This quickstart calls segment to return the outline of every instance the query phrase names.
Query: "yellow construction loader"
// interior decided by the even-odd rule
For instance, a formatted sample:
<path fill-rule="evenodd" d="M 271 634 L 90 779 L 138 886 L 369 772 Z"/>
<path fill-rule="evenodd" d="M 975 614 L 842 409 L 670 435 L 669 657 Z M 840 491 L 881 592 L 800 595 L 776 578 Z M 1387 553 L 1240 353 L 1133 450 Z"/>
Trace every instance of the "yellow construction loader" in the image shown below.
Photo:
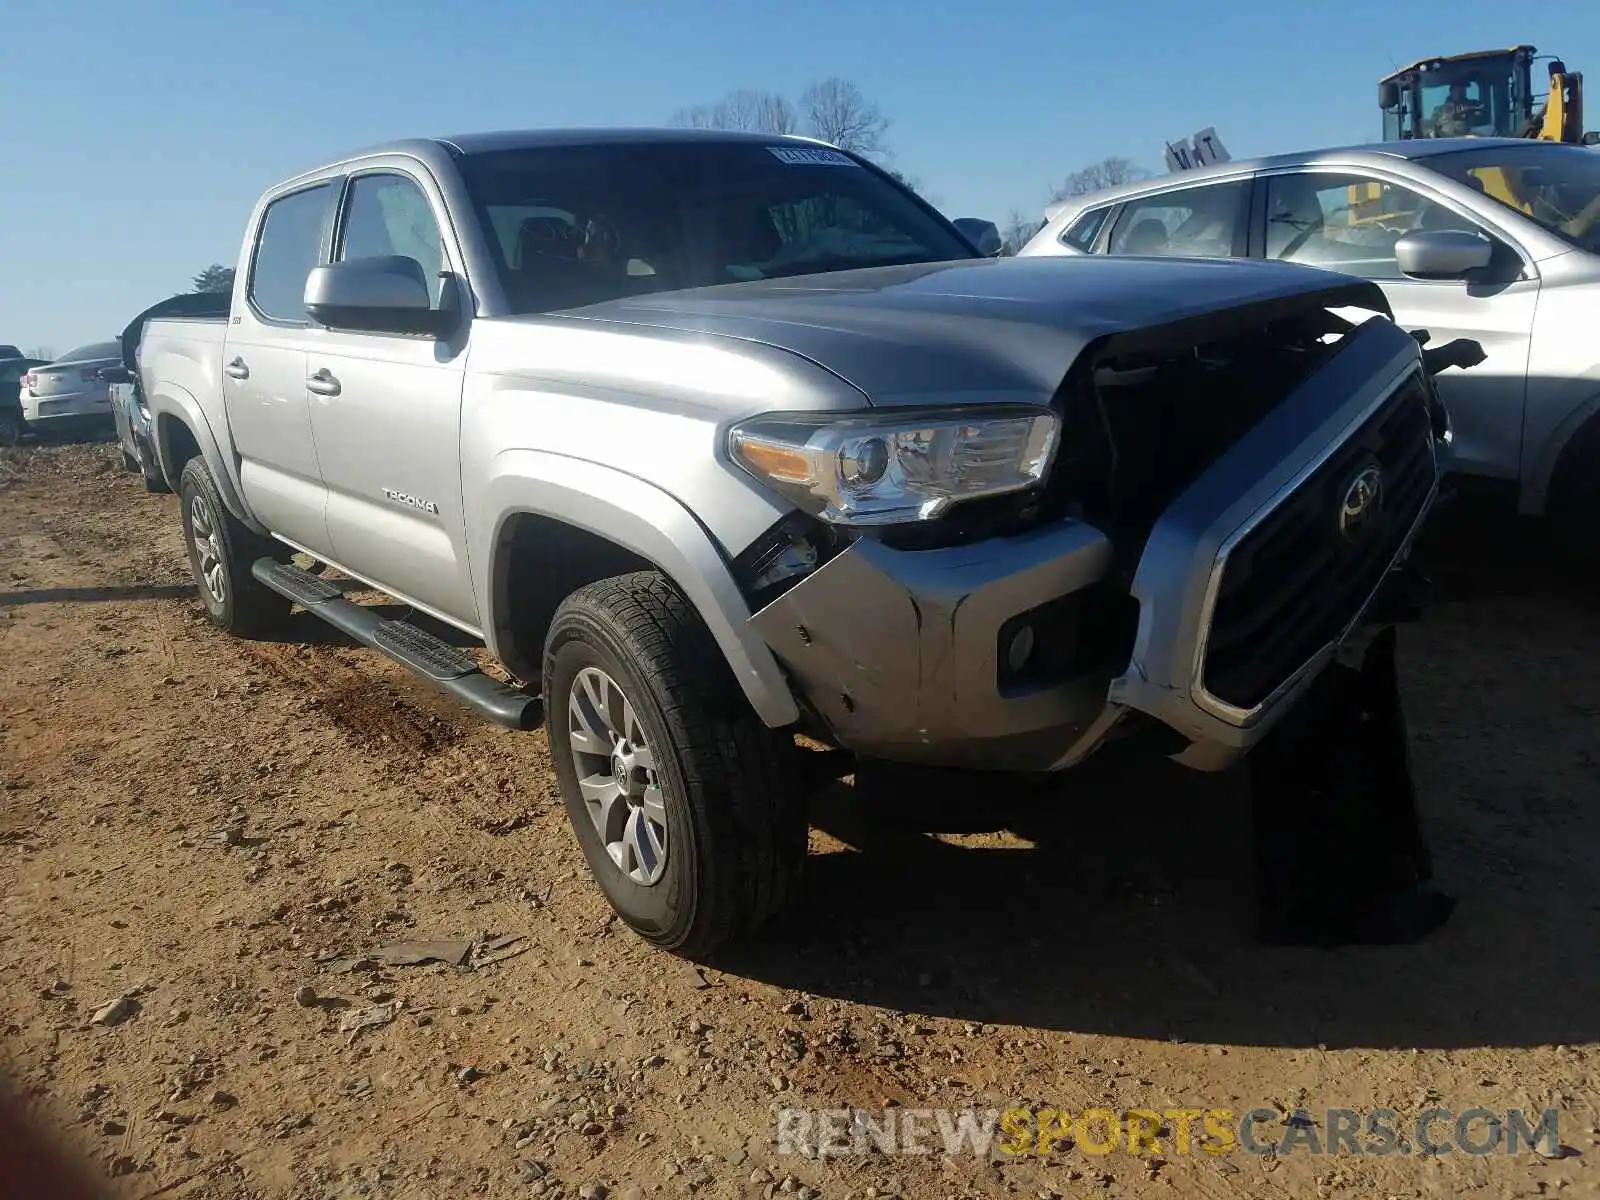
<path fill-rule="evenodd" d="M 1548 89 L 1541 97 L 1533 91 L 1533 63 L 1539 59 L 1535 46 L 1521 45 L 1510 48 L 1424 58 L 1394 72 L 1379 82 L 1379 105 L 1383 113 L 1384 140 L 1464 136 L 1533 138 L 1575 144 L 1600 144 L 1600 135 L 1583 129 L 1582 74 L 1568 71 L 1561 59 L 1547 58 Z"/>

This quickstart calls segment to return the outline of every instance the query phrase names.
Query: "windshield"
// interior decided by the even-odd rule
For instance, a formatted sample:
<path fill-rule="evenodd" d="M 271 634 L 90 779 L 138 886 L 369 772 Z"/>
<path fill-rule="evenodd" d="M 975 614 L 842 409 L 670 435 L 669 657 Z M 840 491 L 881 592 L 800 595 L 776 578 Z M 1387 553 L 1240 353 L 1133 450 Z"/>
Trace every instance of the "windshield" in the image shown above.
<path fill-rule="evenodd" d="M 1529 144 L 1453 152 L 1421 158 L 1418 164 L 1478 190 L 1521 213 L 1552 232 L 1584 248 L 1600 252 L 1600 152 L 1581 147 L 1534 142 Z"/>
<path fill-rule="evenodd" d="M 1420 108 L 1430 134 L 1435 137 L 1489 136 L 1515 136 L 1520 130 L 1514 107 L 1513 80 L 1513 62 L 1508 59 L 1473 60 L 1444 64 L 1422 75 Z"/>
<path fill-rule="evenodd" d="M 976 253 L 954 230 L 898 185 L 840 152 L 789 144 L 683 142 L 555 146 L 465 155 L 460 166 L 494 256 L 508 304 L 516 314 L 551 311 L 647 293 L 862 267 L 971 258 Z"/>

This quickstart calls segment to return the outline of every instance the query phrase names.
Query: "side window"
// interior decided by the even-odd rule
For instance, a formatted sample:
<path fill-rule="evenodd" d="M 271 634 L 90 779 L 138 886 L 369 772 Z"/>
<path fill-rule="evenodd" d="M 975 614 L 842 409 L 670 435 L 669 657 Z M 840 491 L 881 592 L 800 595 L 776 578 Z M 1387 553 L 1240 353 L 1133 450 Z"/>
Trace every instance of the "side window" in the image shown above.
<path fill-rule="evenodd" d="M 1243 213 L 1246 181 L 1236 180 L 1136 198 L 1126 202 L 1112 232 L 1109 248 L 1110 254 L 1194 257 L 1233 257 L 1243 225 Z"/>
<path fill-rule="evenodd" d="M 1084 213 L 1060 236 L 1060 243 L 1090 254 L 1112 208 L 1099 208 Z"/>
<path fill-rule="evenodd" d="M 301 322 L 306 320 L 303 298 L 307 276 L 316 264 L 321 243 L 322 228 L 332 190 L 330 184 L 322 184 L 278 198 L 265 209 L 252 261 L 248 295 L 255 308 L 264 316 L 278 321 Z"/>
<path fill-rule="evenodd" d="M 1414 230 L 1459 230 L 1483 232 L 1476 222 L 1445 205 L 1429 200 L 1404 186 L 1351 174 L 1306 173 L 1273 176 L 1266 178 L 1266 257 L 1320 266 L 1376 281 L 1401 279 L 1393 247 L 1401 236 Z"/>
<path fill-rule="evenodd" d="M 433 303 L 437 305 L 442 284 L 440 274 L 445 262 L 439 229 L 429 199 L 414 181 L 399 174 L 370 174 L 356 177 L 350 185 L 336 261 L 373 257 L 402 256 L 416 261 Z"/>

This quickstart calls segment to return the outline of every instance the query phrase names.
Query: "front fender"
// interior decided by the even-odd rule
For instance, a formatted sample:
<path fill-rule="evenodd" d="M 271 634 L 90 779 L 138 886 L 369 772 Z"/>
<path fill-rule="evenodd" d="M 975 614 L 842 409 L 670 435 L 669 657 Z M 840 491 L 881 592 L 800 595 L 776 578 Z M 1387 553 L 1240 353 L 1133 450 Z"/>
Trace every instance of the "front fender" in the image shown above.
<path fill-rule="evenodd" d="M 639 479 L 603 465 L 560 455 L 522 449 L 503 451 L 492 460 L 489 475 L 476 499 L 468 498 L 468 538 L 476 592 L 490 609 L 486 639 L 497 656 L 509 614 L 493 611 L 499 554 L 506 552 L 503 535 L 513 517 L 529 514 L 553 518 L 604 538 L 654 564 L 679 587 L 707 625 L 754 710 L 770 728 L 793 724 L 800 717 L 795 699 L 772 652 L 748 624 L 751 613 L 721 553 L 694 516 L 670 494 Z"/>
<path fill-rule="evenodd" d="M 268 532 L 253 516 L 244 501 L 232 457 L 225 453 L 202 407 L 193 395 L 181 387 L 168 383 L 163 385 L 147 399 L 151 414 L 153 448 L 163 475 L 174 492 L 180 491 L 181 464 L 175 462 L 173 439 L 174 423 L 181 424 L 193 438 L 216 484 L 222 501 L 233 515 L 258 533 Z"/>

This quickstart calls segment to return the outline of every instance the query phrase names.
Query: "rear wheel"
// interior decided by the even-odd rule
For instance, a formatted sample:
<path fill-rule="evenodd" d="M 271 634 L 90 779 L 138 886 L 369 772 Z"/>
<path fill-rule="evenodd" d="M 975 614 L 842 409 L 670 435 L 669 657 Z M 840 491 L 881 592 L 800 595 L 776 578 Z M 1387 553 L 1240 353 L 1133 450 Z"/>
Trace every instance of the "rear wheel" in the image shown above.
<path fill-rule="evenodd" d="M 247 637 L 269 633 L 286 618 L 292 602 L 259 583 L 249 571 L 256 558 L 277 555 L 276 544 L 249 529 L 229 513 L 202 458 L 196 456 L 184 466 L 180 487 L 182 522 L 194 579 L 210 620 L 224 631 Z"/>
<path fill-rule="evenodd" d="M 0 446 L 14 446 L 19 443 L 26 429 L 25 423 L 20 412 L 7 409 L 0 409 Z"/>
<path fill-rule="evenodd" d="M 766 728 L 749 706 L 709 632 L 680 592 L 657 572 L 641 572 L 589 584 L 562 602 L 546 638 L 543 675 L 549 748 L 572 824 L 593 875 L 618 915 L 644 939 L 690 958 L 704 957 L 774 914 L 794 889 L 807 850 L 804 802 L 792 736 Z"/>

